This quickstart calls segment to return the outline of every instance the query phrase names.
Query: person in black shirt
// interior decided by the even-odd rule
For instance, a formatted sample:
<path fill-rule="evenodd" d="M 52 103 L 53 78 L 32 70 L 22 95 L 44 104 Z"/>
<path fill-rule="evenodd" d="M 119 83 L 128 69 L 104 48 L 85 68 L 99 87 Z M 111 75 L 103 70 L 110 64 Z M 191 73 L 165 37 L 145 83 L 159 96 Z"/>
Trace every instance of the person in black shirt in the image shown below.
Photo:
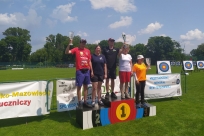
<path fill-rule="evenodd" d="M 97 90 L 98 98 L 98 104 L 100 105 L 104 105 L 101 99 L 101 88 L 104 78 L 106 79 L 107 77 L 107 68 L 105 56 L 101 54 L 101 48 L 98 44 L 95 48 L 95 52 L 96 53 L 92 54 L 91 58 L 92 66 L 92 71 L 93 71 L 91 75 L 92 89 L 92 107 L 96 106 L 95 105 L 95 101 L 96 93 Z"/>
<path fill-rule="evenodd" d="M 105 85 L 106 83 L 106 93 L 105 98 L 108 99 L 109 99 L 109 79 L 111 79 L 111 98 L 113 98 L 117 99 L 117 97 L 114 92 L 114 88 L 115 84 L 114 80 L 116 79 L 116 68 L 117 58 L 119 51 L 119 49 L 114 47 L 114 44 L 115 40 L 111 38 L 109 38 L 108 43 L 110 45 L 103 50 L 103 55 L 104 53 L 107 63 L 107 77 Z"/>

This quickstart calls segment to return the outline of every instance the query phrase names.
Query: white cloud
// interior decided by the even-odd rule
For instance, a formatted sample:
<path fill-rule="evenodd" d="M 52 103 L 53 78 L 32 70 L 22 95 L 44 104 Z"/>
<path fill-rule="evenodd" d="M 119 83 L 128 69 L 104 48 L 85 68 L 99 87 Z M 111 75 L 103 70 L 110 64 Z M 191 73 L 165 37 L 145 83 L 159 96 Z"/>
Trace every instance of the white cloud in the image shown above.
<path fill-rule="evenodd" d="M 3 28 L 7 27 L 18 27 L 27 28 L 31 26 L 36 26 L 40 25 L 42 18 L 42 17 L 37 15 L 36 11 L 32 9 L 30 9 L 27 16 L 23 14 L 18 12 L 19 13 L 7 14 L 9 13 L 1 14 L 0 15 L 0 30 L 2 26 Z"/>
<path fill-rule="evenodd" d="M 94 44 L 99 44 L 101 40 L 97 40 L 92 43 Z"/>
<path fill-rule="evenodd" d="M 109 25 L 109 27 L 113 29 L 121 27 L 128 26 L 132 24 L 132 17 L 124 16 L 126 17 L 121 16 L 120 21 L 115 22 Z"/>
<path fill-rule="evenodd" d="M 204 39 L 204 33 L 199 30 L 200 29 L 194 29 L 196 30 L 192 30 L 188 31 L 185 35 L 180 35 L 180 38 L 183 40 L 200 40 Z"/>
<path fill-rule="evenodd" d="M 132 35 L 126 34 L 126 43 L 129 44 L 133 44 L 133 43 L 136 39 L 136 35 Z M 121 37 L 117 39 L 116 42 L 124 42 L 123 38 Z"/>
<path fill-rule="evenodd" d="M 161 34 L 160 36 L 166 37 L 166 34 Z"/>
<path fill-rule="evenodd" d="M 47 5 L 43 4 L 42 0 L 32 0 L 33 3 L 30 8 L 35 9 L 41 8 L 42 9 L 47 7 L 45 6 Z"/>
<path fill-rule="evenodd" d="M 81 37 L 87 37 L 89 35 L 85 32 L 79 31 L 76 35 L 80 36 Z"/>
<path fill-rule="evenodd" d="M 141 30 L 137 32 L 140 34 L 149 34 L 157 30 L 158 30 L 163 27 L 163 24 L 158 23 L 160 22 L 154 22 L 156 23 L 152 23 L 148 25 L 145 29 L 141 29 Z"/>
<path fill-rule="evenodd" d="M 53 28 L 57 23 L 57 20 L 55 20 L 47 19 L 46 22 L 49 26 L 49 27 Z"/>
<path fill-rule="evenodd" d="M 136 11 L 136 6 L 132 3 L 135 1 L 131 0 L 89 0 L 91 3 L 93 9 L 98 9 L 111 8 L 118 12 L 124 13 L 127 12 L 132 11 Z"/>
<path fill-rule="evenodd" d="M 60 21 L 64 23 L 67 22 L 76 21 L 77 19 L 76 15 L 75 17 L 71 17 L 70 15 L 72 10 L 72 7 L 76 4 L 72 2 L 72 3 L 65 5 L 61 5 L 57 7 L 55 8 L 57 9 L 54 9 L 51 15 L 51 17 L 56 18 L 54 19 L 59 19 Z"/>

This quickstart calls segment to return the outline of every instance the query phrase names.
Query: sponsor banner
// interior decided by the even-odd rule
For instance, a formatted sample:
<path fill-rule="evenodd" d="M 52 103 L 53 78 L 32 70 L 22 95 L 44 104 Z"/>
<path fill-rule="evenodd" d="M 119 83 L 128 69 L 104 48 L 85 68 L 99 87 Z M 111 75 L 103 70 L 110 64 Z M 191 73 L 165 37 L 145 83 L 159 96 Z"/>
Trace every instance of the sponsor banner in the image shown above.
<path fill-rule="evenodd" d="M 51 96 L 53 89 L 53 84 L 54 83 L 50 82 L 47 89 L 48 94 L 48 98 L 47 96 L 46 89 L 47 85 L 47 81 L 31 81 L 33 82 L 28 82 L 8 83 L 4 83 L 0 84 L 0 119 L 13 118 L 18 117 L 37 116 L 47 114 L 49 114 L 48 109 L 51 108 L 46 106 L 48 105 L 50 106 L 52 96 Z"/>
<path fill-rule="evenodd" d="M 194 70 L 193 63 L 192 61 L 183 61 L 183 64 L 184 70 Z"/>
<path fill-rule="evenodd" d="M 77 92 L 75 84 L 75 80 L 58 80 L 56 81 L 56 85 L 57 89 L 56 87 L 57 99 L 57 110 L 60 111 L 64 111 L 76 109 L 77 103 L 78 103 Z"/>
<path fill-rule="evenodd" d="M 50 111 L 52 101 L 53 91 L 53 87 L 54 89 L 53 85 L 53 81 L 48 81 L 47 86 L 46 90 L 47 88 L 46 92 L 48 92 L 48 95 L 46 95 L 47 99 L 47 103 L 48 101 L 47 106 L 47 111 Z"/>
<path fill-rule="evenodd" d="M 167 74 L 171 73 L 171 68 L 170 61 L 157 61 L 157 66 L 158 74 Z"/>
<path fill-rule="evenodd" d="M 57 80 L 56 88 L 57 98 L 57 111 L 59 112 L 64 111 L 75 110 L 78 102 L 77 93 L 77 89 L 75 85 L 75 80 Z M 121 96 L 120 91 L 120 86 L 119 88 L 120 82 L 119 78 L 118 76 L 115 80 L 115 84 L 114 93 L 119 97 Z M 87 102 L 90 103 L 92 102 L 92 84 L 88 85 L 88 89 Z M 101 92 L 101 97 L 105 97 L 106 91 L 105 83 L 106 82 L 102 83 Z M 82 100 L 84 100 L 83 93 L 83 91 L 84 89 L 82 85 L 81 92 L 82 96 Z M 109 87 L 109 93 L 111 89 L 111 87 L 110 85 Z M 96 95 L 96 102 L 98 101 Z M 109 84 L 109 85 L 111 84 L 111 80 Z"/>
<path fill-rule="evenodd" d="M 200 69 L 204 69 L 204 61 L 197 61 L 197 68 Z"/>
<path fill-rule="evenodd" d="M 145 98 L 148 99 L 163 98 L 170 97 L 181 96 L 182 94 L 181 85 L 180 74 L 169 74 L 165 75 L 147 75 L 147 79 L 145 89 Z"/>

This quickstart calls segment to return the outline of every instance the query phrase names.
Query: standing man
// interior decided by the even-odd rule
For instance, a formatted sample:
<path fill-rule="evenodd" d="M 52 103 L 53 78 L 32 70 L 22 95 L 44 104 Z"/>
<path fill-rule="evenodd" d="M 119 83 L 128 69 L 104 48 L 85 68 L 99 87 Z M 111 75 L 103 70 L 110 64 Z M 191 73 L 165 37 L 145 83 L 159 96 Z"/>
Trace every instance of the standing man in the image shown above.
<path fill-rule="evenodd" d="M 114 92 L 114 88 L 115 84 L 114 80 L 116 79 L 116 68 L 117 58 L 119 51 L 119 49 L 114 47 L 114 44 L 115 40 L 111 38 L 109 38 L 108 42 L 109 46 L 104 49 L 103 53 L 106 59 L 107 63 L 107 73 L 106 84 L 105 82 L 106 86 L 106 93 L 105 98 L 108 99 L 109 99 L 109 79 L 111 79 L 111 98 L 117 99 L 117 97 Z"/>
<path fill-rule="evenodd" d="M 78 107 L 82 107 L 82 104 L 85 107 L 91 107 L 89 108 L 93 107 L 86 102 L 87 98 L 88 88 L 88 84 L 90 84 L 90 70 L 92 69 L 91 58 L 90 50 L 86 48 L 85 49 L 86 41 L 85 39 L 82 39 L 81 38 L 79 47 L 76 47 L 70 50 L 69 50 L 71 43 L 72 45 L 72 40 L 70 40 L 70 42 L 67 47 L 65 51 L 65 54 L 71 54 L 75 55 L 76 63 L 76 83 L 77 89 L 78 103 Z M 82 102 L 81 97 L 81 87 L 83 84 L 84 92 L 84 103 Z"/>

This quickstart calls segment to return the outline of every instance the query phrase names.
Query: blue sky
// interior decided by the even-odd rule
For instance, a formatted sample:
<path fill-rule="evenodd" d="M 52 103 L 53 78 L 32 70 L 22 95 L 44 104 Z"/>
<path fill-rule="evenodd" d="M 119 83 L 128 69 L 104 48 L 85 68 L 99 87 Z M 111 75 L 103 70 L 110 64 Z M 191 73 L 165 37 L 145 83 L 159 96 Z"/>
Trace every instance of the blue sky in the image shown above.
<path fill-rule="evenodd" d="M 0 0 L 0 39 L 3 38 L 2 32 L 3 32 L 10 27 L 20 27 L 30 31 L 31 37 L 32 52 L 43 47 L 45 43 L 45 39 L 48 35 L 52 34 L 56 35 L 58 33 L 64 35 L 68 35 L 69 31 L 74 31 L 75 35 L 78 35 L 86 39 L 88 43 L 97 43 L 101 40 L 113 38 L 117 41 L 123 41 L 121 35 L 123 31 L 127 36 L 127 42 L 132 45 L 139 43 L 147 44 L 148 38 L 155 36 L 168 36 L 181 43 L 183 49 L 185 46 L 185 53 L 189 53 L 193 49 L 197 48 L 197 46 L 204 42 L 204 7 L 203 9 L 204 0 Z"/>

